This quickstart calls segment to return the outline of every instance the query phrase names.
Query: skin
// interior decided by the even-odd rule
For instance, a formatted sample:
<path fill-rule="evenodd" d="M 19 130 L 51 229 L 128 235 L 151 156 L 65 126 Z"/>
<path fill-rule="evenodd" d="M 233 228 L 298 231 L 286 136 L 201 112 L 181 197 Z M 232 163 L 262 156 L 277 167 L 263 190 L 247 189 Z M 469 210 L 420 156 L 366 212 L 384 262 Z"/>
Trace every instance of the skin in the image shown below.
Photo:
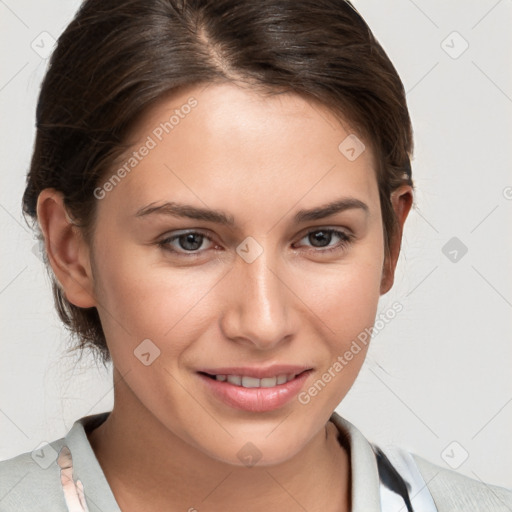
<path fill-rule="evenodd" d="M 80 307 L 97 307 L 114 364 L 115 406 L 107 421 L 89 434 L 89 440 L 122 510 L 247 510 L 345 511 L 350 509 L 350 460 L 329 417 L 352 386 L 366 355 L 365 347 L 305 406 L 296 399 L 273 411 L 255 413 L 235 409 L 212 397 L 196 373 L 198 368 L 241 365 L 306 364 L 314 369 L 302 389 L 307 390 L 346 351 L 358 334 L 373 325 L 380 295 L 391 289 L 404 223 L 412 204 L 412 188 L 404 185 L 393 193 L 392 200 L 400 228 L 391 245 L 391 256 L 385 259 L 382 217 L 370 143 L 357 159 L 349 161 L 337 147 L 352 131 L 347 123 L 340 124 L 326 107 L 292 93 L 267 97 L 234 83 L 191 87 L 160 101 L 144 114 L 130 135 L 137 150 L 155 128 L 193 95 L 199 104 L 97 204 L 97 218 L 91 247 L 66 215 L 60 192 L 44 189 L 38 200 L 38 216 L 52 268 L 69 301 Z M 170 200 L 222 211 L 235 218 L 235 226 L 157 214 L 135 217 L 138 209 Z M 354 207 L 323 219 L 294 223 L 295 212 L 320 206 L 341 198 L 355 198 L 366 204 L 369 212 Z M 183 230 L 198 230 L 212 239 L 196 237 L 196 250 L 178 239 L 166 244 L 179 252 L 166 251 L 158 242 Z M 251 264 L 239 256 L 235 249 L 250 235 L 264 250 Z M 146 367 L 133 352 L 147 338 L 159 348 L 161 354 Z M 236 454 L 248 442 L 254 443 L 262 457 L 254 467 L 245 467 Z M 337 234 L 319 243 L 309 231 L 335 228 L 354 237 L 343 247 Z"/>

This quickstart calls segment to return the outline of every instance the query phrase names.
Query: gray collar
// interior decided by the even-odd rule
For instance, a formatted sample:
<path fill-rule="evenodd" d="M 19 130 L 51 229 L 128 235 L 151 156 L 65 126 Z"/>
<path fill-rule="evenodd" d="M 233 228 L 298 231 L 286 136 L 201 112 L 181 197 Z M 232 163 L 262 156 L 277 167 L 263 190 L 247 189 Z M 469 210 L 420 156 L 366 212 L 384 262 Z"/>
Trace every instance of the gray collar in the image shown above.
<path fill-rule="evenodd" d="M 351 470 L 351 502 L 353 512 L 438 512 L 427 486 L 422 477 L 411 454 L 396 447 L 384 450 L 369 442 L 355 426 L 334 412 L 330 418 L 339 431 L 339 441 L 349 451 Z M 76 421 L 65 438 L 65 446 L 69 447 L 70 459 L 65 459 L 66 449 L 61 451 L 61 464 L 71 464 L 74 482 L 69 482 L 78 489 L 82 487 L 87 503 L 86 507 L 78 508 L 68 504 L 68 511 L 103 512 L 107 510 L 111 512 L 121 512 L 87 437 L 86 431 L 91 430 L 103 423 L 110 413 L 105 412 L 84 417 Z"/>

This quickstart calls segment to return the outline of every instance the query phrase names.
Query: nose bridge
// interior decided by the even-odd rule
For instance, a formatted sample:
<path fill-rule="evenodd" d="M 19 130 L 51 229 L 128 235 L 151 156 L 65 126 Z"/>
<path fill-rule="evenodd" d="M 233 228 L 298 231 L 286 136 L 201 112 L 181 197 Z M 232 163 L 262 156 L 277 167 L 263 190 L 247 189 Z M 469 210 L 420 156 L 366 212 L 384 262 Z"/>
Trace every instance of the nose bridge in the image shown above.
<path fill-rule="evenodd" d="M 283 268 L 278 256 L 270 247 L 270 243 L 264 243 L 246 239 L 237 249 L 238 254 L 228 288 L 229 298 L 228 302 L 229 306 L 223 317 L 223 328 L 226 335 L 233 339 L 244 339 L 261 348 L 271 348 L 289 334 L 289 317 L 290 309 L 287 303 L 289 296 L 279 270 Z"/>

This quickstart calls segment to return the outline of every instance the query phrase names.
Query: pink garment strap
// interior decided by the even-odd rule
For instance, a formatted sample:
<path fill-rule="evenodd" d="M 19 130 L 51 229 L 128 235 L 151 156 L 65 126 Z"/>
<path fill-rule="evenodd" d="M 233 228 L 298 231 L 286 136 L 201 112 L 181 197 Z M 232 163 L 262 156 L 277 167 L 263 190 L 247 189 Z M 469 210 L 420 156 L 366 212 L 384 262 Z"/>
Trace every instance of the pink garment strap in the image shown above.
<path fill-rule="evenodd" d="M 89 512 L 89 510 L 85 498 L 83 485 L 80 480 L 74 481 L 73 478 L 73 466 L 71 453 L 68 447 L 64 445 L 59 452 L 57 462 L 61 470 L 61 483 L 66 504 L 69 512 Z"/>

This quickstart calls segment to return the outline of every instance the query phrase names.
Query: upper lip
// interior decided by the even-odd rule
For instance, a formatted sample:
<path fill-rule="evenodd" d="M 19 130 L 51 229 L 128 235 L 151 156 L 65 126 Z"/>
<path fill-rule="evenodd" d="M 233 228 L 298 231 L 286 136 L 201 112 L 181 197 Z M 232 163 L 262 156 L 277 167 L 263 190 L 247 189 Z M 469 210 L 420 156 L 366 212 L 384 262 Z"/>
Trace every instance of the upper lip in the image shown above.
<path fill-rule="evenodd" d="M 207 373 L 211 375 L 236 375 L 245 376 L 262 379 L 262 378 L 273 377 L 285 374 L 287 375 L 292 374 L 296 375 L 312 368 L 310 366 L 298 365 L 290 365 L 281 364 L 265 367 L 250 367 L 246 366 L 213 368 L 207 368 L 199 369 L 198 372 Z"/>

